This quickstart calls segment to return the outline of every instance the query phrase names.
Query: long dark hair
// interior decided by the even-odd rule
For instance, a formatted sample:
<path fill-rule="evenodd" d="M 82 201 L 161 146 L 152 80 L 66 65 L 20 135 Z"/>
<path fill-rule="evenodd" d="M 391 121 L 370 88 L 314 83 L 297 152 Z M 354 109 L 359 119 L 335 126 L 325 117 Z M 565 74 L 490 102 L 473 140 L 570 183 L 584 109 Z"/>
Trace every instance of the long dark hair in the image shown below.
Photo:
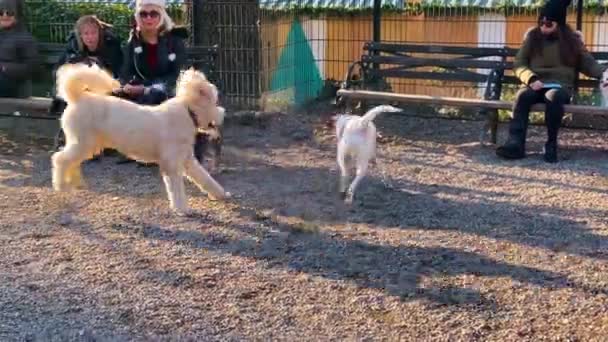
<path fill-rule="evenodd" d="M 578 66 L 582 54 L 585 50 L 584 44 L 578 34 L 567 24 L 559 25 L 557 29 L 553 34 L 559 42 L 559 49 L 562 62 L 568 66 L 573 67 Z M 537 26 L 529 32 L 529 38 L 531 42 L 530 58 L 537 55 L 542 55 L 543 47 L 545 43 L 546 39 L 539 26 Z"/>

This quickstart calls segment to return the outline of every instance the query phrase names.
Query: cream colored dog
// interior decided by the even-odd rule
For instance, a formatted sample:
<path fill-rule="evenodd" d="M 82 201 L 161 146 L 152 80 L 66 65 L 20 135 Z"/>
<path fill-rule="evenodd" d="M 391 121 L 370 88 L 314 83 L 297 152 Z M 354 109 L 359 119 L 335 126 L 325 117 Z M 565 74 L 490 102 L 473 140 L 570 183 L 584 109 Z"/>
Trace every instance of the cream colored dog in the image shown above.
<path fill-rule="evenodd" d="M 608 70 L 607 70 L 603 72 L 602 76 L 599 81 L 599 87 L 600 93 L 602 97 L 601 106 L 604 107 L 608 107 Z"/>
<path fill-rule="evenodd" d="M 373 121 L 376 116 L 384 112 L 401 112 L 401 109 L 387 105 L 375 106 L 362 116 L 350 115 L 345 114 L 337 116 L 336 121 L 337 151 L 337 161 L 340 171 L 340 192 L 343 197 L 346 204 L 352 204 L 356 190 L 358 185 L 368 172 L 368 168 L 370 161 L 375 160 L 377 131 Z M 356 175 L 353 181 L 348 186 L 350 165 L 349 160 L 354 161 L 356 169 Z"/>
<path fill-rule="evenodd" d="M 74 64 L 62 66 L 57 73 L 58 94 L 68 103 L 61 119 L 61 125 L 66 137 L 66 145 L 62 151 L 54 153 L 52 157 L 53 170 L 52 179 L 55 190 L 59 191 L 81 185 L 80 163 L 107 148 L 115 149 L 135 160 L 148 163 L 157 163 L 164 181 L 172 209 L 181 214 L 189 214 L 183 178 L 184 174 L 212 199 L 224 199 L 230 197 L 230 193 L 226 192 L 195 159 L 193 152 L 194 137 L 198 128 L 207 128 L 210 123 L 223 124 L 223 109 L 217 106 L 217 88 L 208 81 L 203 73 L 192 69 L 183 72 L 177 83 L 176 96 L 157 106 L 143 106 L 109 95 L 121 85 L 106 72 L 97 67 L 89 67 L 85 65 Z"/>

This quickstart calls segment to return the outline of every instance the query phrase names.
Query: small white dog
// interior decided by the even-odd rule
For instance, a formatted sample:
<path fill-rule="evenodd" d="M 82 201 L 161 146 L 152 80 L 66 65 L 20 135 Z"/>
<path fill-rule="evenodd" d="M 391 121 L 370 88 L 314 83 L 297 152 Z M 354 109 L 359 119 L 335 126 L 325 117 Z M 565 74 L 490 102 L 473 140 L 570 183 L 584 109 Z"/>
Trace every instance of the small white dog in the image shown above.
<path fill-rule="evenodd" d="M 61 119 L 61 124 L 66 140 L 65 149 L 52 155 L 53 174 L 52 179 L 54 188 L 58 191 L 81 185 L 80 163 L 107 148 L 113 148 L 135 160 L 148 163 L 157 163 L 164 181 L 172 209 L 181 215 L 189 212 L 183 179 L 184 175 L 194 182 L 202 191 L 206 191 L 211 199 L 222 199 L 230 197 L 230 193 L 226 192 L 195 159 L 193 151 L 196 129 L 208 127 L 210 123 L 222 125 L 224 109 L 217 106 L 217 88 L 208 81 L 203 73 L 190 69 L 182 73 L 177 83 L 176 96 L 157 106 L 143 106 L 108 94 L 121 86 L 110 74 L 99 68 L 76 64 L 61 66 L 57 73 L 58 94 L 68 103 Z"/>
<path fill-rule="evenodd" d="M 604 107 L 608 107 L 608 70 L 607 70 L 605 71 L 604 71 L 601 78 L 599 82 L 599 89 L 602 96 L 602 101 L 601 106 Z"/>
<path fill-rule="evenodd" d="M 400 112 L 403 110 L 387 105 L 383 105 L 375 107 L 362 116 L 348 115 L 339 115 L 336 119 L 337 153 L 337 162 L 341 172 L 340 181 L 340 192 L 344 198 L 346 204 L 351 204 L 353 200 L 355 191 L 359 183 L 367 173 L 369 162 L 375 158 L 376 148 L 376 141 L 377 131 L 375 126 L 372 122 L 377 115 L 384 112 Z M 356 171 L 356 177 L 348 187 L 349 175 L 349 164 L 346 160 L 350 159 L 355 161 Z"/>

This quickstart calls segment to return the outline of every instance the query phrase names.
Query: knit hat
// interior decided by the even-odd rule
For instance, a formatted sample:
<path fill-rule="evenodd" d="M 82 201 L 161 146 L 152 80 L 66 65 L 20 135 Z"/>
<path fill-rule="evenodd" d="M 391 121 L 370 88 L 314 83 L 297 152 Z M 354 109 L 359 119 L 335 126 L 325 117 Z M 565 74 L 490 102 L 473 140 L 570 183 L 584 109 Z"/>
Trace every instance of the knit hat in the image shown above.
<path fill-rule="evenodd" d="M 161 11 L 161 20 L 159 25 L 164 27 L 164 30 L 171 31 L 175 25 L 174 23 L 166 11 L 166 0 L 136 0 L 136 5 L 135 12 L 138 13 L 144 6 L 149 5 L 153 5 L 159 7 Z M 136 20 L 139 25 L 139 20 L 140 20 L 138 16 L 136 16 Z"/>
<path fill-rule="evenodd" d="M 146 5 L 154 5 L 164 9 L 166 6 L 166 1 L 164 0 L 136 0 L 136 11 L 138 11 L 142 7 Z"/>
<path fill-rule="evenodd" d="M 548 0 L 543 7 L 540 12 L 539 16 L 539 20 L 544 19 L 556 22 L 561 26 L 566 24 L 567 10 L 568 6 L 571 4 L 571 0 Z"/>
<path fill-rule="evenodd" d="M 4 9 L 11 10 L 16 12 L 18 9 L 18 4 L 17 0 L 0 0 L 0 9 Z"/>

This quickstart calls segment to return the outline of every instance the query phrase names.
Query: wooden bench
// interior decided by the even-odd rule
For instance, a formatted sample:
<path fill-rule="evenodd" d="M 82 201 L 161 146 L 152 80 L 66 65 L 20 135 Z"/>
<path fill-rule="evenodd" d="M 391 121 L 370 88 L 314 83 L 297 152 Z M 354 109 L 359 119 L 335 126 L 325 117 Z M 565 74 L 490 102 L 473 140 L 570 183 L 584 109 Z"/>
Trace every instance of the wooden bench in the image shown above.
<path fill-rule="evenodd" d="M 513 65 L 512 61 L 518 49 L 453 46 L 435 46 L 393 43 L 368 42 L 363 45 L 366 52 L 360 60 L 350 65 L 346 78 L 337 94 L 337 104 L 351 107 L 357 104 L 360 109 L 365 110 L 368 102 L 385 102 L 421 104 L 476 108 L 481 109 L 486 117 L 486 124 L 480 136 L 482 142 L 486 140 L 490 132 L 490 142 L 496 143 L 499 109 L 511 110 L 514 103 L 500 100 L 504 84 L 517 85 L 521 83 L 512 73 Z M 480 83 L 485 85 L 483 98 L 464 98 L 391 93 L 390 85 L 386 82 L 386 78 L 398 78 L 457 82 L 477 88 Z M 569 105 L 565 107 L 567 112 L 578 114 L 608 115 L 608 108 L 582 105 Z M 597 88 L 598 81 L 585 79 L 578 81 L 578 88 Z M 608 60 L 608 52 L 593 52 L 593 56 L 598 60 Z M 544 105 L 540 104 L 533 107 L 533 111 L 544 111 Z"/>
<path fill-rule="evenodd" d="M 0 98 L 0 116 L 10 116 L 28 118 L 57 120 L 60 116 L 55 113 L 48 113 L 53 99 L 46 97 L 29 97 L 27 98 Z M 218 54 L 218 48 L 216 44 L 213 46 L 193 46 L 187 48 L 187 67 L 193 66 L 199 70 L 204 72 L 210 81 L 217 82 L 216 62 Z M 50 72 L 51 68 L 57 64 L 65 48 L 65 44 L 39 44 L 39 50 L 42 57 L 42 64 L 47 72 Z"/>

